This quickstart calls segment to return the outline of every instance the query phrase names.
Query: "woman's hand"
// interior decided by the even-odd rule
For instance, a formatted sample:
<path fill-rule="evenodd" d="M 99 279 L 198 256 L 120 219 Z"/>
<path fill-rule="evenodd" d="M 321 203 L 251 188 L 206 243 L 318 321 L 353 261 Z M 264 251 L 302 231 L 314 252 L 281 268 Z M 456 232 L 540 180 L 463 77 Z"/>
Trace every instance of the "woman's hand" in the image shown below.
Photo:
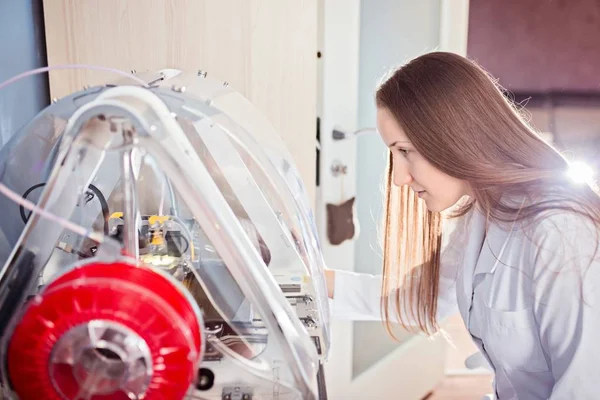
<path fill-rule="evenodd" d="M 327 269 L 323 272 L 325 273 L 325 277 L 328 297 L 332 299 L 334 298 L 335 278 L 335 270 L 331 270 Z"/>

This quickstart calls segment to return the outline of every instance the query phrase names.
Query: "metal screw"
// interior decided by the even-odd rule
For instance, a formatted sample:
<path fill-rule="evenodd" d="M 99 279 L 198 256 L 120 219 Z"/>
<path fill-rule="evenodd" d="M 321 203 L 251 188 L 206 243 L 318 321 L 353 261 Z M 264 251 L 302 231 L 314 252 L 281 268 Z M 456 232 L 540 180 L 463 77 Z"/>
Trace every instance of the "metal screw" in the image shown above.
<path fill-rule="evenodd" d="M 134 69 L 132 69 L 131 72 L 131 74 L 136 74 L 137 71 Z"/>
<path fill-rule="evenodd" d="M 225 87 L 229 86 L 229 83 L 225 81 L 224 83 L 223 81 L 223 86 Z"/>
<path fill-rule="evenodd" d="M 207 72 L 206 71 L 198 70 L 198 76 L 205 78 L 206 78 L 207 74 Z"/>
<path fill-rule="evenodd" d="M 314 328 L 317 326 L 316 321 L 311 317 L 309 316 L 303 319 L 303 321 L 305 326 L 310 329 Z"/>
<path fill-rule="evenodd" d="M 250 400 L 250 396 L 248 394 L 244 394 L 242 398 L 242 400 Z"/>

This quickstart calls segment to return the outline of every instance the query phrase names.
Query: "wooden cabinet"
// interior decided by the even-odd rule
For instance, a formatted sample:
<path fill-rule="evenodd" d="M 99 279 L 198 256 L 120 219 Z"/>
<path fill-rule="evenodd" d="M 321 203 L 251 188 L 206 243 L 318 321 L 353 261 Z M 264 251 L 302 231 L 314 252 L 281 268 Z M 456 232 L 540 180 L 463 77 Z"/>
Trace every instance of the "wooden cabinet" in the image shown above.
<path fill-rule="evenodd" d="M 317 86 L 317 0 L 44 0 L 45 25 L 49 65 L 68 64 L 92 64 L 137 71 L 173 68 L 195 71 L 202 70 L 229 83 L 243 94 L 265 114 L 283 138 L 294 158 L 312 198 L 314 198 L 315 174 L 315 141 Z M 51 96 L 59 98 L 84 86 L 108 82 L 117 78 L 108 73 L 89 70 L 61 70 L 50 73 Z"/>

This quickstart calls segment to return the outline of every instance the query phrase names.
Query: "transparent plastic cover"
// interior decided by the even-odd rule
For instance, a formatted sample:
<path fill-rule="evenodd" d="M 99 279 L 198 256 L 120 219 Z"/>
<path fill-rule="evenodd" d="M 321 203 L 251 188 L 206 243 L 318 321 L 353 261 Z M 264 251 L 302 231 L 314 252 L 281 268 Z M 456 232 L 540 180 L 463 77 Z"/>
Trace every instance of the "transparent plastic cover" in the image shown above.
<path fill-rule="evenodd" d="M 146 75 L 152 87 L 143 89 L 126 83 L 87 89 L 54 103 L 0 149 L 0 183 L 49 212 L 110 239 L 115 248 L 76 233 L 29 211 L 4 196 L 0 196 L 0 265 L 4 265 L 0 285 L 0 297 L 13 299 L 5 307 L 3 346 L 5 353 L 28 298 L 43 294 L 46 287 L 73 269 L 100 257 L 104 260 L 129 258 L 169 276 L 202 313 L 204 345 L 200 368 L 210 368 L 216 380 L 210 389 L 189 388 L 192 398 L 221 399 L 226 391 L 247 390 L 257 399 L 309 398 L 315 394 L 315 381 L 319 360 L 325 360 L 329 346 L 329 317 L 323 272 L 323 262 L 309 200 L 292 158 L 273 128 L 244 97 L 221 82 L 175 70 L 166 70 Z M 14 279 L 26 290 L 21 294 L 15 293 Z"/>

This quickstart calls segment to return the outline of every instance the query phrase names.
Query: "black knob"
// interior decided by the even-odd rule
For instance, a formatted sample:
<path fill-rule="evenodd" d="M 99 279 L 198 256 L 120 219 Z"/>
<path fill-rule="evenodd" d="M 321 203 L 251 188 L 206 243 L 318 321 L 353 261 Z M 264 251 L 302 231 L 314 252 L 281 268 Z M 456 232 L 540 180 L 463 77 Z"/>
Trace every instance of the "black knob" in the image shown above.
<path fill-rule="evenodd" d="M 198 372 L 196 387 L 198 390 L 205 391 L 209 390 L 213 387 L 214 383 L 215 377 L 214 373 L 209 369 L 205 368 L 200 368 Z"/>

